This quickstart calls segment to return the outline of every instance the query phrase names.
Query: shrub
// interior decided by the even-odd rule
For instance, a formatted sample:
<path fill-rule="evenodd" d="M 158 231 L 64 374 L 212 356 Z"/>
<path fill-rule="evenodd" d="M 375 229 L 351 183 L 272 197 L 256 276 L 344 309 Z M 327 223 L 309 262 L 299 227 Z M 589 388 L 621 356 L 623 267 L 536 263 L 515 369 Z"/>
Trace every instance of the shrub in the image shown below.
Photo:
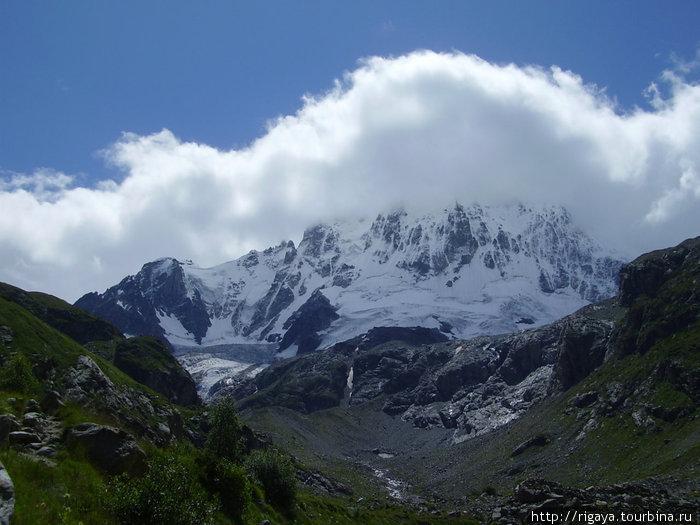
<path fill-rule="evenodd" d="M 204 472 L 202 482 L 209 492 L 218 496 L 222 511 L 237 523 L 242 523 L 244 513 L 251 501 L 251 487 L 246 474 L 245 468 L 226 459 L 219 460 L 207 453 L 201 460 Z"/>
<path fill-rule="evenodd" d="M 29 393 L 38 386 L 38 382 L 32 371 L 29 363 L 24 354 L 18 352 L 6 363 L 0 373 L 0 387 L 6 390 L 24 393 Z"/>
<path fill-rule="evenodd" d="M 294 506 L 296 498 L 296 485 L 295 470 L 289 457 L 271 450 L 254 450 L 246 460 L 246 467 L 252 477 L 263 487 L 266 501 L 283 512 L 291 512 Z"/>
<path fill-rule="evenodd" d="M 216 457 L 227 459 L 236 463 L 240 458 L 244 448 L 240 421 L 235 408 L 235 403 L 232 397 L 226 397 L 213 407 L 210 415 L 212 427 L 205 445 L 206 450 Z"/>
<path fill-rule="evenodd" d="M 214 523 L 213 517 L 216 507 L 210 500 L 207 494 L 198 482 L 195 473 L 172 452 L 157 452 L 149 461 L 149 472 L 141 478 L 130 479 L 123 475 L 116 478 L 110 482 L 106 497 L 108 506 L 120 521 L 125 524 L 180 525 L 206 525 Z"/>

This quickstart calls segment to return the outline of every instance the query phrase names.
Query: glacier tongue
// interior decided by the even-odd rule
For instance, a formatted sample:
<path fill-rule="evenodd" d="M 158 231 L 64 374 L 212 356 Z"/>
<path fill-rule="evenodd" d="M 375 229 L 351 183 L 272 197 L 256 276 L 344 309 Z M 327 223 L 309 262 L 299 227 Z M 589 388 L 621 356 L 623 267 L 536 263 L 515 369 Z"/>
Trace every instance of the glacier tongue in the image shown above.
<path fill-rule="evenodd" d="M 514 331 L 551 322 L 587 304 L 616 294 L 618 270 L 623 262 L 610 251 L 606 252 L 574 226 L 569 215 L 562 207 L 494 206 L 456 206 L 430 215 L 397 210 L 370 220 L 345 220 L 308 228 L 298 246 L 290 241 L 208 269 L 166 258 L 146 265 L 139 274 L 127 278 L 102 294 L 87 294 L 75 304 L 106 318 L 128 333 L 148 333 L 165 338 L 181 353 L 184 347 L 199 350 L 216 345 L 285 344 L 285 355 L 326 346 L 365 332 L 376 326 L 419 326 L 436 328 L 449 335 L 461 338 Z M 270 355 L 262 356 L 231 365 L 263 363 Z"/>

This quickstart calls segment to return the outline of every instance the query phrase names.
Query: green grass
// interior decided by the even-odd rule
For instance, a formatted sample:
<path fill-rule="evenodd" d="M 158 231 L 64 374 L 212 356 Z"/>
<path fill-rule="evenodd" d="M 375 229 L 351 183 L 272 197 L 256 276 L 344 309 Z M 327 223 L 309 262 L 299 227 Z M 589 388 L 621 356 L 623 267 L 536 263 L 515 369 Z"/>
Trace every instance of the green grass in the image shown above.
<path fill-rule="evenodd" d="M 103 478 L 86 461 L 66 456 L 58 458 L 54 466 L 35 460 L 10 449 L 4 448 L 0 450 L 0 459 L 10 475 L 15 486 L 15 509 L 13 525 L 67 524 L 76 524 L 81 522 L 85 525 L 107 525 L 116 523 L 102 505 L 105 484 Z"/>
<path fill-rule="evenodd" d="M 21 352 L 32 361 L 42 358 L 55 360 L 57 365 L 64 367 L 72 366 L 76 363 L 78 355 L 85 352 L 84 348 L 74 341 L 61 333 L 53 329 L 26 310 L 18 305 L 0 298 L 0 325 L 8 326 L 12 331 L 12 341 L 8 344 L 3 344 L 3 352 L 7 357 L 10 352 Z"/>
<path fill-rule="evenodd" d="M 308 493 L 302 493 L 299 500 L 297 513 L 292 522 L 299 525 L 326 524 L 351 525 L 356 524 L 379 525 L 423 525 L 460 524 L 467 525 L 480 523 L 479 519 L 458 514 L 451 516 L 448 513 L 436 510 L 418 509 L 411 506 L 379 499 L 361 500 L 351 500 L 315 495 Z"/>
<path fill-rule="evenodd" d="M 156 338 L 151 336 L 139 336 L 117 342 L 113 359 L 122 361 L 132 367 L 145 371 L 158 369 L 174 373 L 181 370 L 181 368 L 166 346 Z"/>
<path fill-rule="evenodd" d="M 112 324 L 102 319 L 53 296 L 39 292 L 27 292 L 5 283 L 0 283 L 0 297 L 10 302 L 16 303 L 43 321 L 82 344 L 94 340 L 107 340 L 124 337 L 120 331 Z"/>

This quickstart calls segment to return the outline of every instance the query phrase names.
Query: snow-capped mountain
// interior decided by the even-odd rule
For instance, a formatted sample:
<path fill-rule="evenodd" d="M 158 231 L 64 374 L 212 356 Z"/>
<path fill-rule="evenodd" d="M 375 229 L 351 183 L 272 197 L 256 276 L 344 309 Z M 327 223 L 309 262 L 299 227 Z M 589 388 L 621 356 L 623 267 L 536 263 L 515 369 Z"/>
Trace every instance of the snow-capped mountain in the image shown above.
<path fill-rule="evenodd" d="M 457 205 L 438 214 L 416 215 L 399 210 L 370 220 L 341 221 L 308 228 L 298 246 L 290 241 L 211 268 L 201 268 L 190 262 L 166 258 L 145 264 L 141 270 L 101 294 L 87 293 L 75 305 L 110 320 L 128 334 L 151 334 L 166 338 L 174 348 L 238 344 L 269 343 L 286 356 L 326 346 L 383 325 L 433 327 L 455 337 L 511 332 L 528 325 L 544 325 L 590 303 L 616 294 L 618 274 L 622 261 L 603 250 L 573 225 L 568 213 L 561 207 L 533 208 L 522 205 L 491 207 Z"/>

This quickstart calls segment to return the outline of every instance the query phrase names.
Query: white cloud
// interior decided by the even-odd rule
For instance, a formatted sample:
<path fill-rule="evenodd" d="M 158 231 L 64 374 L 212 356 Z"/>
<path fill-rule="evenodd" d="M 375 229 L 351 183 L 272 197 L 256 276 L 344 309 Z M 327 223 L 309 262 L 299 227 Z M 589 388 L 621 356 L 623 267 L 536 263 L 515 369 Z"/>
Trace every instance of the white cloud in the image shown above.
<path fill-rule="evenodd" d="M 474 56 L 417 52 L 400 58 L 368 58 L 324 94 L 305 98 L 298 113 L 271 121 L 265 134 L 245 149 L 222 151 L 203 144 L 181 142 L 168 129 L 146 137 L 126 133 L 103 153 L 108 161 L 125 172 L 122 182 L 104 181 L 90 189 L 76 186 L 74 177 L 44 169 L 31 175 L 9 174 L 0 185 L 0 244 L 0 279 L 74 299 L 86 291 L 104 289 L 152 258 L 170 255 L 212 265 L 289 238 L 298 241 L 304 226 L 336 215 L 372 215 L 397 203 L 428 209 L 454 203 L 509 201 L 548 202 L 566 205 L 582 227 L 604 242 L 633 254 L 670 245 L 700 233 L 700 87 L 672 73 L 665 76 L 669 94 L 664 97 L 657 85 L 649 88 L 653 109 L 621 113 L 604 91 L 561 69 L 493 65 Z"/>
<path fill-rule="evenodd" d="M 73 184 L 74 177 L 48 168 L 40 168 L 30 175 L 10 172 L 6 174 L 8 180 L 0 180 L 0 192 L 10 192 L 25 191 L 31 193 L 40 201 L 53 201 L 58 200 L 63 193 Z"/>

